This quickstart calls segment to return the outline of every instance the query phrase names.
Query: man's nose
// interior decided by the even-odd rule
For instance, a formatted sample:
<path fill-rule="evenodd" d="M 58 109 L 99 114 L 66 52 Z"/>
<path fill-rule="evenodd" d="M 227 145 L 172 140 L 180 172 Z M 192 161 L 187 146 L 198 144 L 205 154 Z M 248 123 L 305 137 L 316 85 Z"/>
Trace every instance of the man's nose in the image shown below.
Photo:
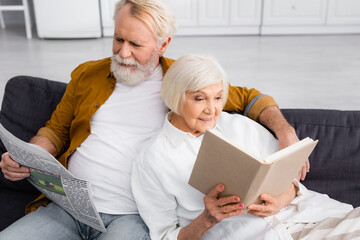
<path fill-rule="evenodd" d="M 127 58 L 131 57 L 131 53 L 132 55 L 131 50 L 129 44 L 126 42 L 124 42 L 121 47 L 119 51 L 119 56 L 122 58 Z"/>

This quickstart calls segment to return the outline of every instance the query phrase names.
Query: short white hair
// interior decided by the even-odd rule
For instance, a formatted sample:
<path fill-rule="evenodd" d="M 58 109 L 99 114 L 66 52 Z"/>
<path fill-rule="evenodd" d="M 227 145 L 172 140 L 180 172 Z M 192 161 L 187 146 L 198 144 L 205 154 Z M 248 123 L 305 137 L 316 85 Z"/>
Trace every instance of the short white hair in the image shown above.
<path fill-rule="evenodd" d="M 164 43 L 168 38 L 173 36 L 177 32 L 177 27 L 174 16 L 168 7 L 160 0 L 121 0 L 116 3 L 114 15 L 113 19 L 115 20 L 120 10 L 125 4 L 129 3 L 132 5 L 130 10 L 130 14 L 135 17 L 142 21 L 150 27 L 153 31 L 153 33 L 159 44 Z M 153 29 L 153 24 L 147 21 L 142 15 L 144 13 L 149 14 L 153 20 L 155 29 Z"/>
<path fill-rule="evenodd" d="M 188 55 L 185 55 L 176 60 L 174 64 L 170 66 L 163 79 L 161 93 L 163 100 L 168 108 L 177 114 L 180 112 L 185 99 L 186 92 L 194 92 L 222 81 L 223 92 L 222 97 L 224 106 L 227 100 L 229 85 L 225 72 L 219 63 L 214 58 L 191 54 Z"/>

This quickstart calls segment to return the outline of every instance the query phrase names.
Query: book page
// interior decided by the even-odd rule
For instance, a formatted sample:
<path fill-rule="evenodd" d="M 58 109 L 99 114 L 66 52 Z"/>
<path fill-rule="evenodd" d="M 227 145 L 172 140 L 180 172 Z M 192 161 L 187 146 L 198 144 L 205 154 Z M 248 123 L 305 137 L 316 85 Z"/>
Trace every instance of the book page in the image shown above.
<path fill-rule="evenodd" d="M 274 161 L 277 161 L 277 159 L 280 159 L 290 153 L 294 151 L 297 151 L 297 149 L 302 148 L 303 148 L 303 145 L 305 145 L 309 143 L 314 142 L 311 138 L 307 137 L 298 142 L 291 145 L 272 154 L 264 159 L 264 162 L 270 163 Z"/>

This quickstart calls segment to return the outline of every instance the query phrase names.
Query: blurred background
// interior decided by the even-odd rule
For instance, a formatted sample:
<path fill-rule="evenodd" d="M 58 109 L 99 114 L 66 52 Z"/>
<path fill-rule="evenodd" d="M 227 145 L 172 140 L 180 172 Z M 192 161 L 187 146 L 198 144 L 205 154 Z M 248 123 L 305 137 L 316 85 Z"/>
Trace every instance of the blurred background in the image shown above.
<path fill-rule="evenodd" d="M 176 59 L 185 53 L 200 53 L 214 55 L 226 70 L 231 84 L 255 88 L 275 98 L 281 108 L 316 108 L 350 110 L 360 110 L 360 0 L 168 0 L 164 0 L 175 15 L 179 29 L 177 34 L 171 42 L 164 56 Z M 0 96 L 2 96 L 5 84 L 12 77 L 18 75 L 30 75 L 69 83 L 71 71 L 83 62 L 112 56 L 112 40 L 114 24 L 112 18 L 116 0 L 0 0 Z"/>

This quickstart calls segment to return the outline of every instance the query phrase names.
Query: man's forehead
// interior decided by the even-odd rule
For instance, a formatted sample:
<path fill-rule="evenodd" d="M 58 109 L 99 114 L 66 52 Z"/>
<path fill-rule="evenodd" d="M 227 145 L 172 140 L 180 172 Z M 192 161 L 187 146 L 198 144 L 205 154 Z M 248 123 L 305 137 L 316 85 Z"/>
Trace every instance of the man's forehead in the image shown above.
<path fill-rule="evenodd" d="M 115 26 L 118 21 L 120 21 L 125 17 L 135 19 L 144 25 L 153 35 L 154 33 L 155 27 L 155 23 L 153 18 L 150 14 L 136 6 L 131 3 L 126 3 L 120 10 L 118 16 L 115 20 Z M 119 15 L 121 15 L 120 19 Z"/>

